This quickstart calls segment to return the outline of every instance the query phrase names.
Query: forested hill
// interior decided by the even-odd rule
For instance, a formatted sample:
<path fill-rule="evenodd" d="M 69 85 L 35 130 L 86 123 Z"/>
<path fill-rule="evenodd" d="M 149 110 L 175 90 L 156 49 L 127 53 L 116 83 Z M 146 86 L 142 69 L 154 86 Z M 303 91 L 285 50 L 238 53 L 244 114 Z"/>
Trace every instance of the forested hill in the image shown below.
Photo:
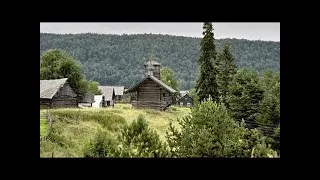
<path fill-rule="evenodd" d="M 80 62 L 88 80 L 93 80 L 97 81 L 102 85 L 122 85 L 129 87 L 140 80 L 144 62 L 147 60 L 150 54 L 154 54 L 156 60 L 164 66 L 168 66 L 175 71 L 180 83 L 180 90 L 189 89 L 194 85 L 198 67 L 197 62 L 200 55 L 200 44 L 201 38 L 197 38 L 177 36 L 148 34 L 132 35 L 121 35 L 83 34 L 72 34 L 64 35 L 40 33 L 40 54 L 49 49 L 60 49 L 64 50 Z M 280 42 L 262 41 L 252 41 L 240 39 L 216 39 L 215 43 L 218 51 L 220 51 L 225 43 L 229 43 L 236 62 L 239 67 L 246 67 L 254 69 L 260 72 L 268 68 L 278 72 L 280 71 Z"/>

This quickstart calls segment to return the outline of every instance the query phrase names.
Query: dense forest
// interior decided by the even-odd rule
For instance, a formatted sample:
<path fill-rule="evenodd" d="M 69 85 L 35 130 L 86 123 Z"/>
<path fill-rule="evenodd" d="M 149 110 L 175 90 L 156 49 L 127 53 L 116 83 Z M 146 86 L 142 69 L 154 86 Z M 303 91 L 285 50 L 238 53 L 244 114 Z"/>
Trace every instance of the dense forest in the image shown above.
<path fill-rule="evenodd" d="M 132 35 L 120 35 L 84 34 L 70 34 L 64 35 L 40 33 L 40 54 L 49 49 L 61 49 L 65 51 L 77 60 L 82 65 L 85 76 L 89 80 L 96 81 L 103 85 L 122 85 L 129 87 L 139 81 L 143 73 L 143 64 L 152 54 L 163 66 L 167 66 L 174 70 L 179 82 L 180 90 L 188 90 L 194 87 L 198 70 L 198 60 L 200 56 L 200 44 L 201 38 L 197 38 L 177 36 L 148 34 Z M 236 63 L 239 68 L 252 68 L 260 73 L 266 69 L 270 69 L 276 72 L 280 72 L 280 42 L 262 41 L 252 41 L 241 39 L 216 39 L 215 43 L 218 53 L 222 50 L 224 44 L 229 44 Z"/>

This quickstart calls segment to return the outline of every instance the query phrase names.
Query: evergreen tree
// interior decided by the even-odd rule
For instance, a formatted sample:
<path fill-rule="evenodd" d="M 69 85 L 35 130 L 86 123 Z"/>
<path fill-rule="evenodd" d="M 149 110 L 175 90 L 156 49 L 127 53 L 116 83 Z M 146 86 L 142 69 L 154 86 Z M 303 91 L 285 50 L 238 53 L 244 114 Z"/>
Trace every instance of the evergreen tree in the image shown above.
<path fill-rule="evenodd" d="M 277 154 L 270 148 L 266 142 L 266 138 L 258 130 L 249 130 L 244 127 L 244 121 L 241 126 L 230 117 L 226 108 L 222 105 L 215 103 L 210 98 L 205 100 L 193 109 L 192 110 L 191 115 L 184 118 L 178 121 L 182 130 L 178 130 L 170 122 L 169 131 L 166 132 L 167 141 L 169 145 L 171 153 L 173 157 L 269 157 L 269 155 L 273 157 Z"/>
<path fill-rule="evenodd" d="M 203 33 L 204 37 L 201 41 L 201 54 L 198 62 L 200 67 L 200 75 L 198 81 L 197 79 L 196 89 L 199 99 L 200 102 L 207 98 L 211 96 L 213 101 L 219 101 L 218 92 L 218 88 L 216 80 L 217 70 L 215 66 L 214 67 L 216 56 L 216 48 L 214 42 L 214 36 L 213 32 L 212 23 L 205 22 L 203 27 L 204 31 Z"/>
<path fill-rule="evenodd" d="M 228 107 L 228 104 L 226 104 L 226 95 L 228 91 L 229 86 L 233 78 L 237 71 L 237 67 L 234 61 L 234 58 L 230 51 L 230 49 L 228 45 L 225 45 L 222 52 L 218 54 L 218 57 L 216 62 L 217 68 L 218 66 L 217 82 L 219 89 L 219 97 L 221 102 L 225 103 L 226 107 Z"/>
<path fill-rule="evenodd" d="M 158 134 L 148 126 L 148 124 L 143 116 L 139 115 L 137 119 L 132 122 L 129 126 L 124 126 L 121 131 L 121 135 L 117 137 L 122 145 L 120 148 L 120 157 L 155 157 L 153 158 L 162 157 L 169 157 L 169 152 L 167 149 L 167 145 L 161 142 Z"/>
<path fill-rule="evenodd" d="M 260 108 L 260 113 L 258 117 L 257 116 L 257 121 L 260 123 L 268 125 L 278 125 L 280 122 L 280 74 L 278 73 L 274 73 L 271 69 L 264 71 L 260 81 L 260 84 L 264 91 L 264 95 Z"/>
<path fill-rule="evenodd" d="M 263 90 L 259 84 L 259 80 L 257 72 L 252 70 L 246 69 L 242 69 L 235 75 L 230 87 L 227 97 L 227 103 L 229 104 L 229 108 L 230 114 L 235 120 L 240 121 L 244 119 L 247 125 L 251 128 L 256 128 L 256 118 L 259 113 L 259 107 L 261 102 L 263 98 Z"/>

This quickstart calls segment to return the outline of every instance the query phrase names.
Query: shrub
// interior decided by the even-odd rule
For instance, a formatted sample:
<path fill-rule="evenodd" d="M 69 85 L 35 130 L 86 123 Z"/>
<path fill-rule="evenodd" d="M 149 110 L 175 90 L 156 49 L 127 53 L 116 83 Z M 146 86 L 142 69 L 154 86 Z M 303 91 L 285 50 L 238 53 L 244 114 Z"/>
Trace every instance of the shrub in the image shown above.
<path fill-rule="evenodd" d="M 244 127 L 244 121 L 240 127 L 229 115 L 224 105 L 217 104 L 216 102 L 212 102 L 211 97 L 192 109 L 191 115 L 184 118 L 178 121 L 181 126 L 181 132 L 174 128 L 170 122 L 170 129 L 166 133 L 167 140 L 173 157 L 250 157 L 253 148 L 257 149 L 257 151 L 253 156 L 255 157 L 266 156 L 270 149 L 266 146 L 264 137 L 256 130 L 250 131 Z"/>
<path fill-rule="evenodd" d="M 117 150 L 117 145 L 116 141 L 113 140 L 108 133 L 104 132 L 101 130 L 99 130 L 96 134 L 94 138 L 85 146 L 84 151 L 84 157 L 89 158 L 98 158 L 115 157 L 119 157 L 119 153 Z"/>
<path fill-rule="evenodd" d="M 143 116 L 139 115 L 138 119 L 133 121 L 132 124 L 123 128 L 119 137 L 120 142 L 122 143 L 121 150 L 121 156 L 124 157 L 166 157 L 169 155 L 166 146 L 166 144 L 164 144 L 160 141 L 159 136 L 155 131 L 149 128 L 147 123 Z"/>

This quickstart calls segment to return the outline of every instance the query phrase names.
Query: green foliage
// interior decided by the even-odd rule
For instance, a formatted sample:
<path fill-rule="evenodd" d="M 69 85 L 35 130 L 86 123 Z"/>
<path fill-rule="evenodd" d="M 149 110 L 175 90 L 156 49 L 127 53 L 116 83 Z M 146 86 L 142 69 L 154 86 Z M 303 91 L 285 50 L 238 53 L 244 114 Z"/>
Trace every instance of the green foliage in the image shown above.
<path fill-rule="evenodd" d="M 181 131 L 178 131 L 171 123 L 167 135 L 167 141 L 170 148 L 170 152 L 173 157 L 259 157 L 263 156 L 264 157 L 271 153 L 275 153 L 267 145 L 264 137 L 256 130 L 249 130 L 243 126 L 245 125 L 240 126 L 229 116 L 225 107 L 214 102 L 209 98 L 204 101 L 193 109 L 190 115 L 178 121 L 181 126 Z M 253 149 L 256 149 L 254 153 L 251 155 Z"/>
<path fill-rule="evenodd" d="M 203 30 L 204 28 L 203 36 L 204 34 L 204 36 L 201 42 L 201 53 L 200 57 L 198 61 L 200 68 L 200 74 L 198 79 L 197 80 L 196 89 L 198 97 L 200 102 L 206 99 L 210 96 L 212 97 L 213 101 L 219 102 L 219 98 L 217 80 L 216 82 L 217 71 L 217 67 L 215 66 L 216 62 L 216 48 L 214 42 L 212 23 L 204 23 Z"/>
<path fill-rule="evenodd" d="M 228 104 L 226 102 L 226 97 L 227 93 L 229 90 L 230 83 L 232 82 L 233 77 L 236 73 L 237 71 L 237 67 L 234 61 L 234 58 L 231 53 L 228 45 L 225 45 L 223 51 L 220 53 L 218 55 L 217 61 L 216 61 L 218 69 L 217 80 L 220 101 L 223 102 L 228 108 Z"/>
<path fill-rule="evenodd" d="M 169 86 L 175 90 L 179 92 L 178 82 L 175 74 L 172 69 L 171 69 L 168 67 L 163 67 L 163 69 L 162 67 L 160 71 L 161 77 L 161 81 L 162 81 Z M 173 104 L 175 104 L 178 98 L 178 93 L 174 93 L 176 94 L 173 94 Z"/>
<path fill-rule="evenodd" d="M 100 89 L 98 87 L 100 84 L 98 82 L 94 81 L 90 82 L 88 82 L 88 87 L 87 91 L 90 93 L 94 94 L 95 95 L 101 95 L 102 93 Z"/>
<path fill-rule="evenodd" d="M 229 106 L 230 115 L 236 120 L 240 122 L 243 118 L 247 124 L 248 122 L 251 128 L 257 127 L 251 123 L 255 122 L 257 116 L 259 112 L 259 107 L 261 102 L 263 98 L 263 89 L 260 87 L 258 74 L 255 71 L 247 69 L 242 69 L 235 75 L 233 80 L 230 86 L 229 91 L 227 95 L 227 102 Z"/>
<path fill-rule="evenodd" d="M 110 138 L 111 135 L 101 130 L 99 130 L 96 134 L 94 138 L 85 146 L 84 151 L 84 157 L 89 158 L 102 158 L 115 157 L 119 157 L 120 153 L 117 149 L 117 143 L 114 139 Z"/>
<path fill-rule="evenodd" d="M 131 125 L 124 127 L 122 131 L 121 132 L 121 136 L 119 136 L 119 139 L 122 144 L 121 153 L 121 157 L 156 157 L 154 158 L 161 157 L 167 157 L 169 154 L 165 144 L 164 144 L 160 141 L 159 136 L 156 132 L 149 128 L 147 123 L 143 116 L 139 115 L 138 119 L 133 121 Z"/>
<path fill-rule="evenodd" d="M 280 122 L 280 75 L 279 73 L 275 73 L 271 70 L 265 70 L 261 78 L 260 83 L 261 86 L 264 91 L 264 96 L 260 106 L 260 113 L 257 118 L 257 122 L 268 125 L 278 125 Z"/>
<path fill-rule="evenodd" d="M 193 100 L 193 105 L 195 106 L 199 104 L 199 97 L 198 96 L 195 88 L 193 88 L 188 92 L 190 93 L 188 93 Z"/>
<path fill-rule="evenodd" d="M 160 71 L 161 77 L 161 81 L 162 81 L 169 86 L 177 91 L 179 91 L 178 84 L 178 80 L 177 82 L 176 76 L 172 69 L 171 69 L 168 67 L 163 67 L 163 69 L 162 67 Z"/>
<path fill-rule="evenodd" d="M 179 36 L 149 34 L 127 35 L 83 34 L 46 34 L 40 33 L 40 54 L 49 49 L 62 49 L 79 61 L 83 68 L 84 73 L 88 80 L 96 81 L 103 85 L 123 85 L 129 88 L 140 80 L 143 70 L 143 65 L 150 53 L 154 53 L 155 57 L 158 58 L 160 63 L 171 68 L 175 73 L 180 86 L 179 89 L 184 90 L 189 90 L 194 86 L 199 67 L 196 60 L 200 58 L 200 43 L 202 38 L 183 37 Z M 217 52 L 221 52 L 224 44 L 230 44 L 236 63 L 239 68 L 250 68 L 255 70 L 261 72 L 265 69 L 269 68 L 276 72 L 280 72 L 280 42 L 262 41 L 253 41 L 241 39 L 215 39 L 215 43 Z"/>
<path fill-rule="evenodd" d="M 68 81 L 70 85 L 81 99 L 82 95 L 83 96 L 87 89 L 87 82 L 83 74 L 79 64 L 69 55 L 65 52 L 61 50 L 48 50 L 44 52 L 43 53 L 41 58 L 40 69 L 40 79 L 51 79 L 68 78 Z"/>

